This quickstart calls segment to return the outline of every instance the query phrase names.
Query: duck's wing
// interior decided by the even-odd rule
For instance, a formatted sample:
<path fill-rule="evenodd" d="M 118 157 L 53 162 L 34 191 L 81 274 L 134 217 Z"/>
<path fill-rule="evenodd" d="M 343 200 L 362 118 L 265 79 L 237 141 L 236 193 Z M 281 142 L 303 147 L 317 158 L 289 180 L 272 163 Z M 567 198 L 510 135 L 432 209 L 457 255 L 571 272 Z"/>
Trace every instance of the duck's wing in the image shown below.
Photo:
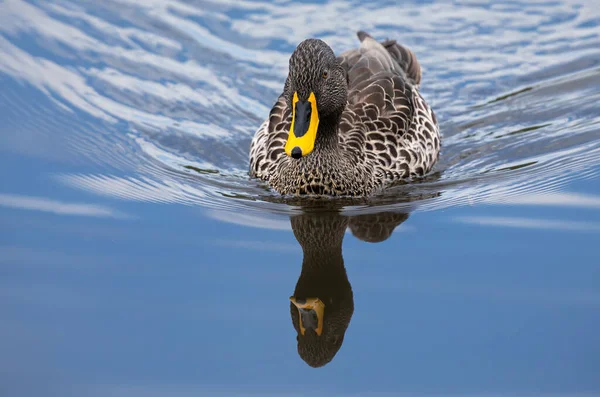
<path fill-rule="evenodd" d="M 438 129 L 433 113 L 418 92 L 418 85 L 421 80 L 421 67 L 413 52 L 392 40 L 380 43 L 364 32 L 358 32 L 362 46 L 339 55 L 339 59 L 347 74 L 348 88 L 348 102 L 340 124 L 340 140 L 345 149 L 352 151 L 375 168 L 376 178 L 391 181 L 413 176 L 420 176 L 429 170 L 437 158 L 439 147 Z"/>
<path fill-rule="evenodd" d="M 285 154 L 284 150 L 291 123 L 291 113 L 282 93 L 270 111 L 269 117 L 259 128 L 251 142 L 250 151 L 250 172 L 251 176 L 267 180 L 271 173 L 270 168 L 275 166 L 279 157 Z"/>
<path fill-rule="evenodd" d="M 368 68 L 374 71 L 381 69 L 395 72 L 399 74 L 412 85 L 417 87 L 420 85 L 422 73 L 420 64 L 415 54 L 408 48 L 400 44 L 395 40 L 387 40 L 380 42 L 375 41 L 368 33 L 360 31 L 356 34 L 361 42 L 361 47 L 357 49 L 353 49 L 341 54 L 338 58 L 347 71 L 357 66 L 364 66 L 365 60 L 362 65 L 357 65 L 366 52 L 369 52 L 368 57 L 371 61 L 366 61 Z M 374 62 L 378 62 L 381 67 L 375 67 Z"/>

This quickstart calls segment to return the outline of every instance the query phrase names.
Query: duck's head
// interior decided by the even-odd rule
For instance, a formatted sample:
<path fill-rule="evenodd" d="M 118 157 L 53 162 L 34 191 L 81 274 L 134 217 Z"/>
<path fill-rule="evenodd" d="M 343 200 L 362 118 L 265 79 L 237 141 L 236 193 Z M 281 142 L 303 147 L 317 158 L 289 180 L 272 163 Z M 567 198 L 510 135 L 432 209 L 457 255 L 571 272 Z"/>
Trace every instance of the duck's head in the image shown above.
<path fill-rule="evenodd" d="M 346 104 L 347 98 L 347 84 L 345 72 L 331 48 L 324 41 L 317 39 L 307 39 L 299 44 L 291 56 L 289 63 L 289 73 L 285 84 L 284 93 L 288 106 L 292 111 L 292 121 L 288 140 L 285 147 L 285 151 L 287 155 L 297 159 L 310 154 L 314 149 L 317 138 L 319 123 L 335 124 L 339 118 Z"/>

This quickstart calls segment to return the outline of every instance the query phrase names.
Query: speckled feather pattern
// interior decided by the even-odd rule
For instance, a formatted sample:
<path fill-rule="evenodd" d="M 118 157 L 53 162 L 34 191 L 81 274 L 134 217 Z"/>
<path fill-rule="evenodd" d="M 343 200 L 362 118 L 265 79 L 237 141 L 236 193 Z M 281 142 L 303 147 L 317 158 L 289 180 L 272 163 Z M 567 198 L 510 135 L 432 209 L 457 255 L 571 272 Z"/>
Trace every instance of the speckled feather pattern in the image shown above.
<path fill-rule="evenodd" d="M 297 195 L 365 196 L 396 181 L 420 177 L 428 173 L 437 161 L 441 144 L 438 124 L 434 113 L 420 94 L 421 68 L 414 54 L 408 49 L 392 40 L 378 42 L 365 33 L 359 32 L 361 47 L 342 53 L 335 61 L 345 75 L 347 86 L 346 101 L 339 114 L 335 113 L 319 125 L 318 135 L 323 134 L 313 153 L 299 159 L 293 159 L 285 154 L 284 149 L 289 132 L 292 117 L 288 99 L 290 83 L 301 94 L 308 95 L 312 75 L 309 70 L 320 70 L 318 59 L 327 55 L 320 53 L 316 56 L 294 54 L 290 61 L 290 71 L 284 91 L 272 108 L 269 117 L 259 128 L 252 141 L 250 151 L 250 175 L 269 182 L 270 186 L 282 194 Z M 325 91 L 318 101 L 330 105 L 330 95 L 339 95 Z M 326 142 L 328 136 L 338 141 L 330 144 Z M 328 134 L 327 127 L 336 129 Z M 315 51 L 324 51 L 320 47 Z"/>

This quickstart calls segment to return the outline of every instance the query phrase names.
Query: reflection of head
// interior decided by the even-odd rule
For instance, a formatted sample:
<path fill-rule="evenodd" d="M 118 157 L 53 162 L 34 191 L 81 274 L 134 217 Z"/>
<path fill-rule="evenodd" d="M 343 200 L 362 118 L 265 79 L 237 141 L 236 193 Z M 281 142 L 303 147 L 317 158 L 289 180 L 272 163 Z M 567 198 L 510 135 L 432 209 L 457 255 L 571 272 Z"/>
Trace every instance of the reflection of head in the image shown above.
<path fill-rule="evenodd" d="M 331 361 L 341 346 L 347 328 L 353 313 L 353 307 L 352 292 L 348 283 L 348 289 L 345 291 L 347 296 L 330 297 L 328 304 L 324 304 L 324 308 L 322 316 L 323 326 L 321 334 L 319 335 L 316 328 L 301 319 L 307 314 L 301 312 L 293 303 L 290 306 L 292 321 L 297 333 L 298 353 L 304 361 L 312 367 L 319 367 L 324 365 Z M 304 322 L 304 334 L 300 326 L 301 322 Z"/>
<path fill-rule="evenodd" d="M 297 333 L 298 353 L 305 362 L 312 367 L 320 367 L 331 361 L 341 347 L 354 310 L 353 292 L 347 276 L 342 254 L 342 243 L 346 229 L 349 225 L 353 234 L 362 240 L 372 242 L 379 242 L 388 238 L 396 226 L 407 219 L 407 215 L 391 213 L 359 216 L 350 218 L 334 213 L 314 213 L 292 217 L 291 222 L 294 233 L 303 250 L 302 270 L 290 303 L 290 311 L 293 325 Z"/>

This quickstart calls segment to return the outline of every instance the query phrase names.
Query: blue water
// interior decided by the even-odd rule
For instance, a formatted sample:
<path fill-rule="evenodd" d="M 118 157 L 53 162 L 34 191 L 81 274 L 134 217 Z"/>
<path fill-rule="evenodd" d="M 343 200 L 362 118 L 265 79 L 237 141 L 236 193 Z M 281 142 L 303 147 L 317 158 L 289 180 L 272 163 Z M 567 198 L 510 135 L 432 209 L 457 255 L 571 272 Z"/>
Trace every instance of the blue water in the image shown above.
<path fill-rule="evenodd" d="M 3 0 L 0 6 L 0 396 L 300 396 L 575 396 L 600 396 L 600 11 L 596 0 L 481 2 L 307 2 L 134 0 Z M 247 178 L 248 143 L 282 88 L 290 52 L 305 37 L 322 37 L 337 53 L 357 45 L 355 31 L 363 29 L 379 39 L 394 38 L 412 48 L 423 66 L 422 93 L 439 116 L 444 148 L 434 172 L 422 182 L 403 185 L 363 203 L 317 209 L 307 202 L 284 203 L 263 185 Z M 320 280 L 329 280 L 324 294 L 346 294 L 340 305 L 351 313 L 340 349 L 327 364 L 313 369 L 299 355 L 289 298 L 297 288 L 316 288 Z M 298 240 L 311 238 L 324 244 L 318 256 L 303 253 Z M 324 263 L 342 263 L 348 279 Z M 330 237 L 347 226 L 342 245 Z M 315 277 L 301 284 L 302 271 Z"/>

